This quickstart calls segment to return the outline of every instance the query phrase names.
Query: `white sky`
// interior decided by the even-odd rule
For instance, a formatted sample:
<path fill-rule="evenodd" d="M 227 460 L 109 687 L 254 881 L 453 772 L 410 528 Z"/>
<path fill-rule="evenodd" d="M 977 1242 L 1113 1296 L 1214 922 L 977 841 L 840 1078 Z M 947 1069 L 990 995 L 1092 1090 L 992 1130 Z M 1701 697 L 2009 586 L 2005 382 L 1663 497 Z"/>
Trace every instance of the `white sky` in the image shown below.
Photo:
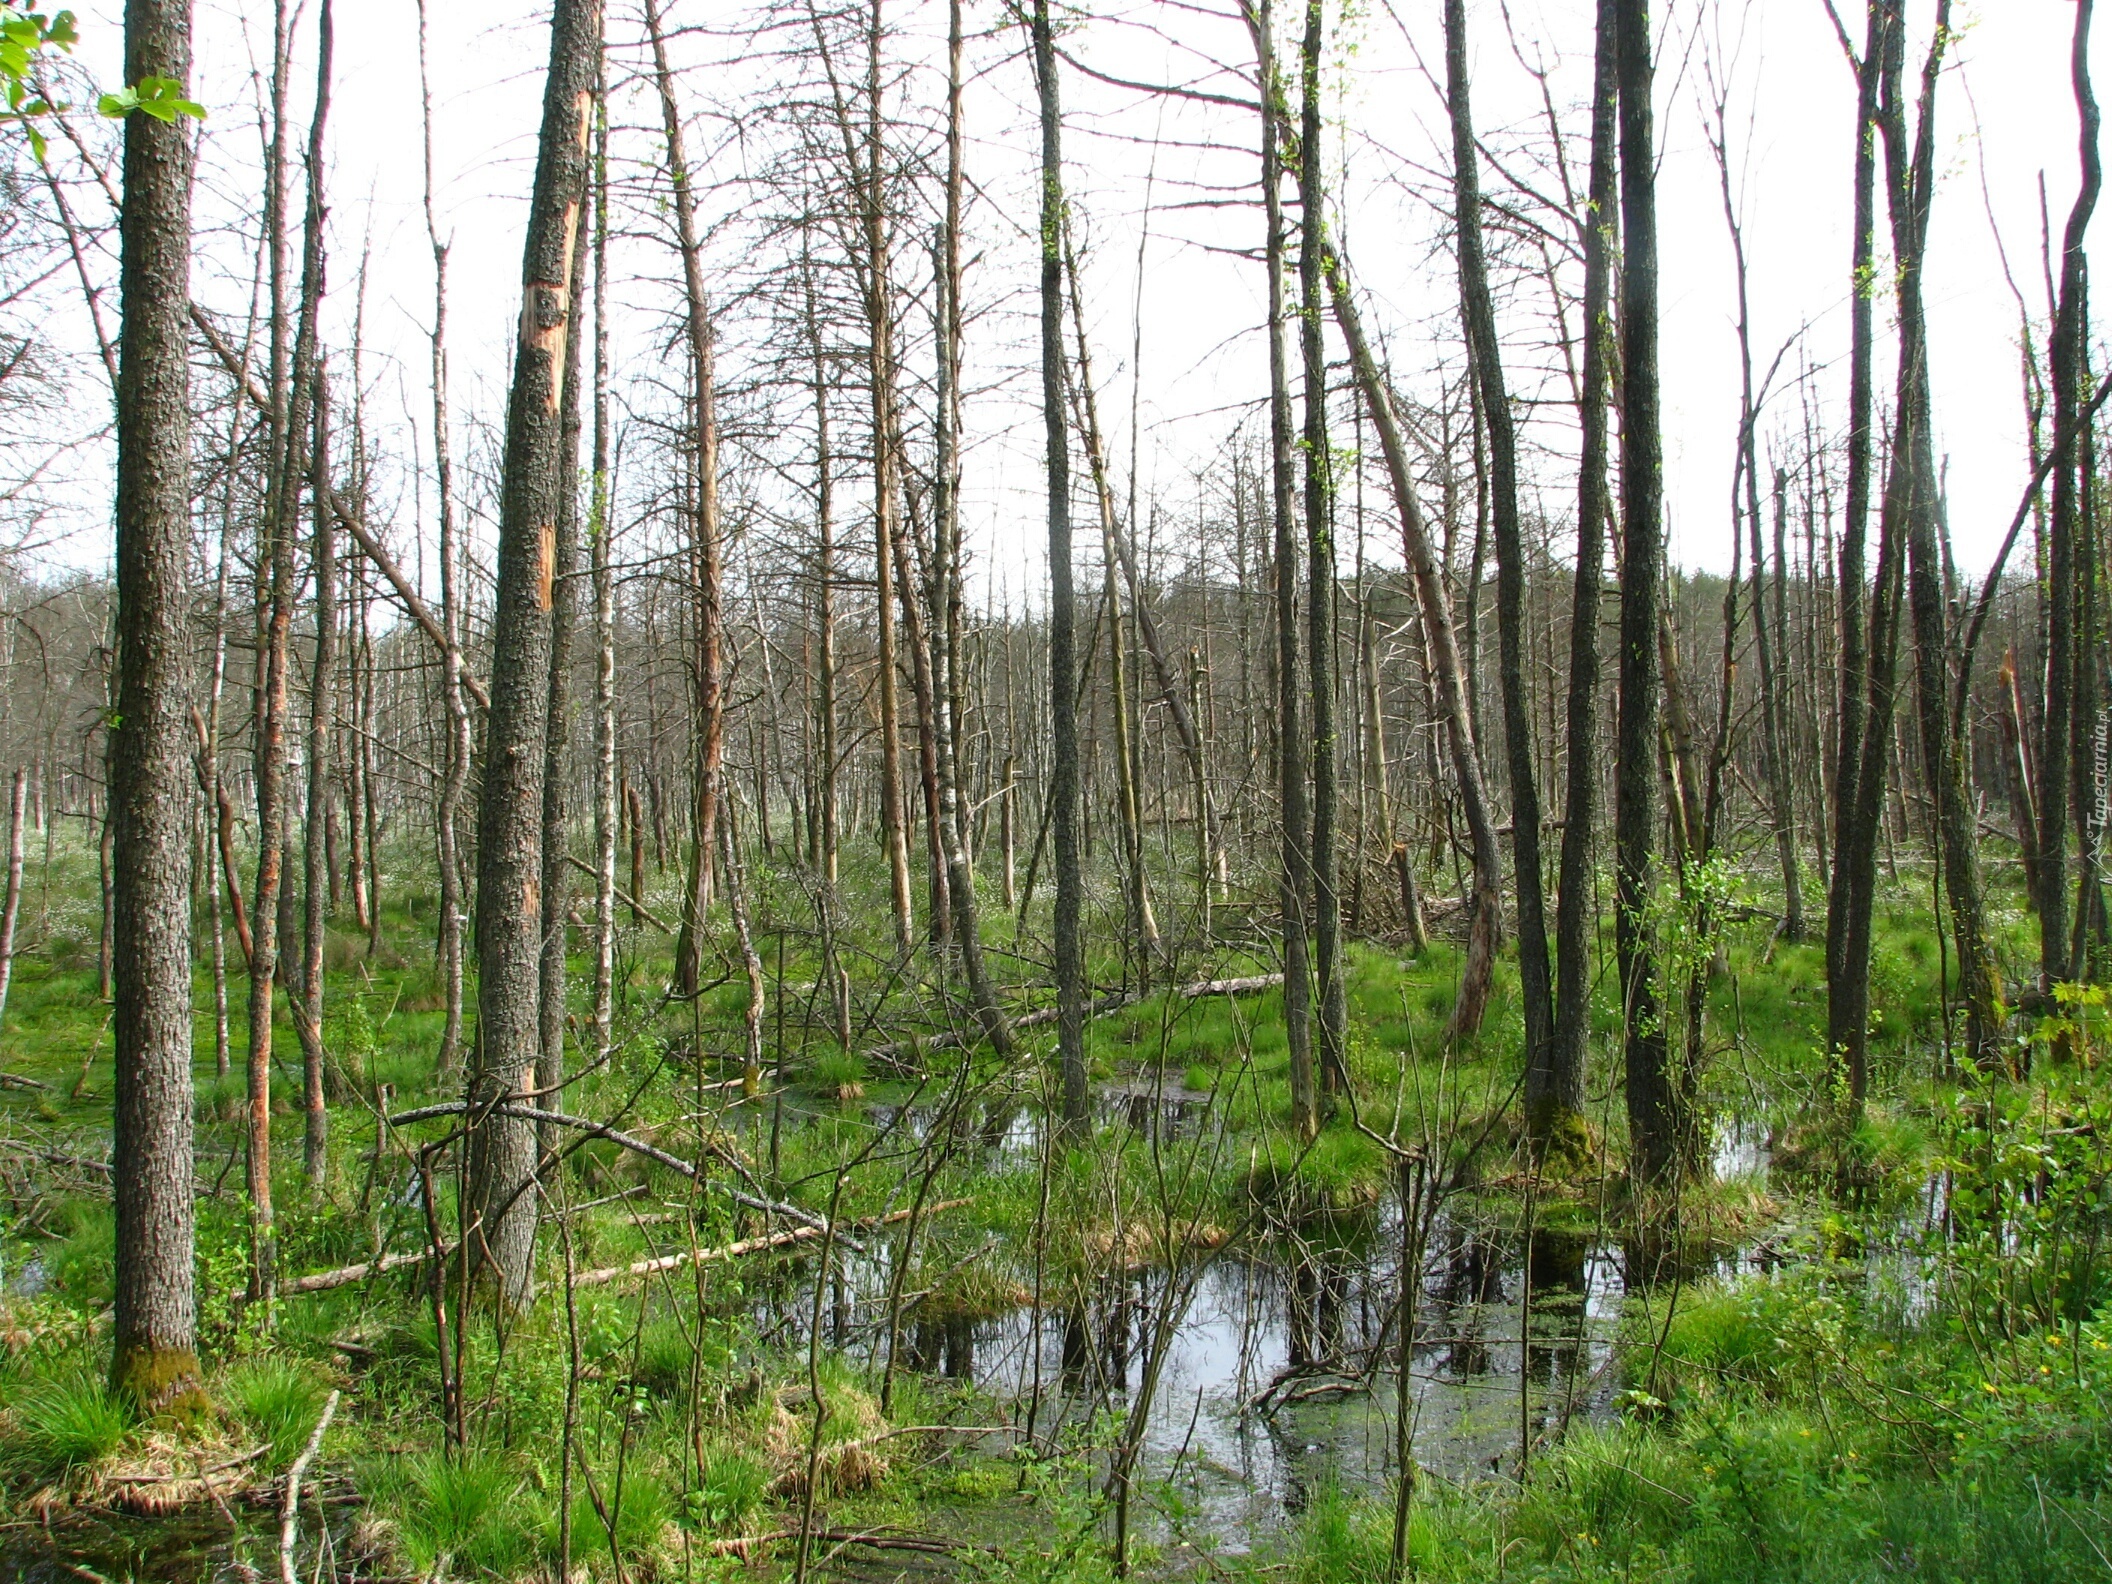
<path fill-rule="evenodd" d="M 1673 558 L 1690 567 L 1723 567 L 1738 383 L 1730 254 L 1703 119 L 1701 37 L 1717 42 L 1732 84 L 1732 144 L 1750 259 L 1757 354 L 1762 364 L 1802 329 L 1784 368 L 1813 363 L 1831 425 L 1845 402 L 1851 82 L 1820 0 L 1673 0 L 1659 81 L 1665 432 Z M 1127 468 L 1130 346 L 1147 172 L 1155 209 L 1142 286 L 1144 477 L 1176 498 L 1265 385 L 1259 267 L 1220 250 L 1259 242 L 1258 207 L 1171 208 L 1199 195 L 1182 184 L 1251 181 L 1254 118 L 1228 107 L 1164 104 L 1063 70 L 1069 180 L 1092 247 L 1089 280 L 1103 416 Z M 1959 563 L 1977 572 L 1999 543 L 2025 478 L 2015 302 L 2002 276 L 1989 209 L 2034 315 L 2043 318 L 2038 182 L 2043 172 L 2057 238 L 2075 183 L 2075 120 L 2066 82 L 2072 0 L 1958 0 L 1961 30 L 1939 103 L 1939 168 L 1928 285 L 1937 412 Z M 971 7 L 970 177 L 983 191 L 971 239 L 969 381 L 994 388 L 970 402 L 968 525 L 991 588 L 1035 598 L 1043 580 L 1031 315 L 1032 102 L 1020 38 L 985 0 Z M 1429 392 L 1453 352 L 1455 287 L 1438 220 L 1417 192 L 1444 171 L 1442 106 L 1416 58 L 1442 69 L 1438 0 L 1379 0 L 1336 38 L 1330 158 L 1347 199 L 1337 220 L 1404 387 Z M 546 14 L 486 0 L 431 0 L 442 226 L 452 230 L 454 400 L 462 421 L 499 422 L 547 40 Z M 422 216 L 413 0 L 340 0 L 331 192 L 335 339 L 346 341 L 361 242 L 369 236 L 368 381 L 422 429 L 430 273 Z M 693 157 L 708 149 L 723 237 L 708 259 L 715 290 L 729 291 L 779 263 L 754 253 L 741 180 L 754 149 L 726 140 L 727 117 L 751 114 L 780 76 L 741 8 L 672 0 L 669 23 L 716 30 L 686 43 Z M 1108 73 L 1245 92 L 1229 75 L 1204 83 L 1204 56 L 1248 67 L 1244 30 L 1156 0 L 1120 0 L 1120 12 L 1074 29 L 1065 47 Z M 234 202 L 259 163 L 248 73 L 268 46 L 269 8 L 257 0 L 201 0 L 194 95 L 211 105 L 212 205 Z M 1511 51 L 1499 0 L 1470 0 L 1477 122 L 1491 147 L 1515 150 L 1541 128 L 1538 91 Z M 1564 124 L 1580 130 L 1591 48 L 1590 0 L 1508 0 L 1522 52 L 1545 63 Z M 940 100 L 944 7 L 933 0 L 886 0 L 925 120 Z M 104 82 L 116 80 L 119 6 L 83 5 L 84 63 Z M 197 292 L 239 310 L 248 265 L 205 237 Z M 1512 319 L 1514 393 L 1565 396 L 1525 350 L 1545 294 Z M 658 355 L 651 314 L 618 324 L 618 371 L 633 374 Z M 90 566 L 108 557 L 108 535 L 90 507 L 61 559 Z M 1559 518 L 1575 488 L 1559 459 L 1543 459 L 1532 482 Z M 1527 424 L 1527 441 L 1566 453 L 1570 415 L 1554 407 Z M 758 354 L 754 332 L 729 323 L 722 355 L 734 369 Z M 638 244 L 640 271 L 668 277 L 665 251 Z M 634 96 L 617 114 L 634 125 L 657 120 L 653 105 Z M 641 24 L 618 0 L 611 35 L 634 41 Z M 408 542 L 414 507 L 406 485 L 395 532 Z M 1795 424 L 1793 391 L 1768 416 Z M 650 307 L 656 284 L 619 295 Z M 304 72 L 294 101 L 304 115 L 311 83 Z"/>

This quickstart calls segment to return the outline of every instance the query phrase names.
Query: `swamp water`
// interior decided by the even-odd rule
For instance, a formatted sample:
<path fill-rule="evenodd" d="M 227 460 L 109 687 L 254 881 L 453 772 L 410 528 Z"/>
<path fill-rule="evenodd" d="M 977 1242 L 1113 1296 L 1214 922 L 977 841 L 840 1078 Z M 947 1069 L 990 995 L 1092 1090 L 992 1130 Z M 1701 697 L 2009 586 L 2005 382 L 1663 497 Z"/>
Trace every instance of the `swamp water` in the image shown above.
<path fill-rule="evenodd" d="M 1319 1231 L 1246 1238 L 1239 1247 L 1195 1250 L 1182 1271 L 1144 1261 L 1059 1297 L 985 1305 L 975 1314 L 903 1314 L 901 1367 L 973 1385 L 1005 1408 L 1014 1433 L 981 1437 L 980 1449 L 1001 1457 L 1025 1433 L 1044 1446 L 1079 1440 L 1095 1448 L 1092 1479 L 1106 1480 L 1112 1416 L 1143 1412 L 1130 1500 L 1132 1533 L 1165 1547 L 1226 1556 L 1266 1544 L 1327 1488 L 1370 1494 L 1388 1490 L 1397 1474 L 1398 1326 L 1404 1253 L 1400 1200 L 1390 1194 L 1368 1209 L 1330 1217 Z M 1421 1257 L 1408 1396 L 1413 1454 L 1425 1477 L 1457 1483 L 1516 1476 L 1521 1447 L 1536 1448 L 1572 1421 L 1603 1422 L 1615 1414 L 1623 1389 L 1614 1343 L 1631 1306 L 1662 1301 L 1672 1282 L 1667 1266 L 1605 1237 L 1477 1222 L 1465 1201 L 1432 1220 Z M 28 1523 L 0 1531 L 0 1584 L 86 1579 L 188 1580 L 245 1577 L 269 1559 L 277 1525 L 263 1516 L 239 1539 L 210 1513 L 155 1520 L 88 1515 L 44 1533 Z M 820 1313 L 827 1341 L 856 1357 L 884 1358 L 895 1234 L 840 1252 L 816 1306 L 817 1257 L 804 1250 L 751 1292 L 754 1320 L 768 1342 L 787 1352 L 804 1346 L 810 1315 Z M 1134 1085 L 1103 1088 L 1098 1098 L 1102 1120 L 1182 1151 L 1216 1123 L 1206 1096 Z M 1043 1147 L 1040 1113 L 1018 1102 L 982 1106 L 965 1141 L 994 1170 L 1031 1170 Z M 1715 1151 L 1719 1176 L 1759 1178 L 1768 1166 L 1764 1131 L 1730 1127 Z M 996 1285 L 1025 1300 L 1032 1255 L 995 1241 L 968 1256 L 1006 1274 Z M 1762 1269 L 1766 1251 L 1740 1248 L 1679 1271 L 1682 1280 Z M 874 1126 L 928 1135 L 938 1108 L 870 1106 Z"/>
<path fill-rule="evenodd" d="M 1022 1301 L 979 1313 L 903 1315 L 903 1367 L 973 1385 L 1009 1410 L 1013 1437 L 985 1437 L 985 1450 L 1000 1454 L 1025 1434 L 1043 1446 L 1083 1433 L 1104 1482 L 1117 1433 L 1102 1416 L 1144 1413 L 1132 1490 L 1132 1525 L 1157 1543 L 1235 1555 L 1267 1542 L 1328 1488 L 1364 1495 L 1390 1490 L 1398 1472 L 1398 1336 L 1403 1249 L 1401 1200 L 1391 1192 L 1366 1210 L 1329 1216 L 1317 1231 L 1247 1237 L 1238 1248 L 1193 1252 L 1184 1271 L 1141 1260 L 1080 1290 L 1025 1302 L 1032 1254 L 993 1243 L 977 1255 L 1015 1278 Z M 1572 1422 L 1610 1421 L 1627 1386 L 1615 1357 L 1619 1329 L 1633 1306 L 1663 1302 L 1677 1282 L 1754 1272 L 1772 1262 L 1766 1249 L 1731 1247 L 1682 1263 L 1595 1235 L 1483 1223 L 1463 1203 L 1434 1217 L 1421 1252 L 1408 1407 L 1413 1455 L 1424 1477 L 1455 1483 L 1517 1476 L 1521 1446 L 1535 1452 Z M 894 1248 L 877 1242 L 834 1263 L 820 1309 L 829 1343 L 854 1355 L 883 1358 Z M 1144 1085 L 1105 1086 L 1097 1095 L 1101 1120 L 1176 1149 L 1193 1148 L 1212 1117 L 1207 1096 Z M 993 1167 L 1030 1168 L 1042 1149 L 1040 1113 L 1020 1105 L 988 1107 L 967 1131 Z M 810 1254 L 755 1311 L 780 1346 L 802 1345 L 816 1280 Z M 1767 1169 L 1766 1129 L 1746 1123 L 1726 1129 L 1714 1159 L 1719 1177 L 1758 1179 Z M 874 1125 L 926 1136 L 937 1108 L 871 1106 Z"/>

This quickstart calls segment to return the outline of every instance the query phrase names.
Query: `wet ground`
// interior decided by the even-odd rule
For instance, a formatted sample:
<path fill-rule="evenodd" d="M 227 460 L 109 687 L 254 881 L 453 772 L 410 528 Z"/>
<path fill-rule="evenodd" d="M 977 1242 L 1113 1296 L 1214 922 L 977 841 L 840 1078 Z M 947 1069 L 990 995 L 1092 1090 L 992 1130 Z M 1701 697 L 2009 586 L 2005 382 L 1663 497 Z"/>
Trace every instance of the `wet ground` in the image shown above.
<path fill-rule="evenodd" d="M 1106 1480 L 1118 1418 L 1141 1423 L 1131 1505 L 1135 1529 L 1158 1542 L 1226 1555 L 1267 1543 L 1325 1487 L 1377 1493 L 1391 1486 L 1399 1467 L 1401 1281 L 1406 1254 L 1400 1201 L 1390 1196 L 1360 1211 L 1192 1252 L 1174 1269 L 1150 1262 L 1041 1302 L 985 1303 L 980 1315 L 907 1313 L 903 1329 L 906 1367 L 972 1384 L 1004 1405 L 1016 1431 L 1043 1445 L 1090 1445 L 1095 1479 Z M 1425 1473 L 1451 1482 L 1507 1477 L 1570 1423 L 1611 1418 L 1624 1388 L 1614 1346 L 1626 1315 L 1674 1276 L 1663 1263 L 1606 1235 L 1525 1228 L 1515 1201 L 1497 1210 L 1462 1196 L 1430 1217 L 1416 1267 L 1406 1401 L 1413 1458 Z M 100 1578 L 179 1579 L 242 1575 L 220 1522 L 92 1520 L 49 1538 L 28 1525 L 0 1527 L 0 1584 Z M 884 1345 L 893 1241 L 873 1241 L 834 1264 L 821 1310 L 833 1344 L 874 1357 Z M 1100 1092 L 1102 1118 L 1178 1152 L 1208 1148 L 1217 1121 L 1206 1097 L 1135 1080 Z M 962 1147 L 997 1169 L 1031 1169 L 1043 1148 L 1040 1113 L 1017 1101 L 980 1103 L 966 1116 Z M 756 1318 L 781 1346 L 797 1346 L 810 1313 L 817 1262 L 809 1253 L 755 1293 Z M 1770 1148 L 1764 1128 L 1749 1123 L 1722 1129 L 1713 1158 L 1719 1176 L 1764 1181 Z M 1765 1250 L 1726 1249 L 1676 1272 L 1677 1280 L 1757 1268 Z M 876 1125 L 926 1135 L 938 1108 L 871 1106 Z M 1024 1279 L 1025 1256 L 993 1243 L 982 1257 Z"/>

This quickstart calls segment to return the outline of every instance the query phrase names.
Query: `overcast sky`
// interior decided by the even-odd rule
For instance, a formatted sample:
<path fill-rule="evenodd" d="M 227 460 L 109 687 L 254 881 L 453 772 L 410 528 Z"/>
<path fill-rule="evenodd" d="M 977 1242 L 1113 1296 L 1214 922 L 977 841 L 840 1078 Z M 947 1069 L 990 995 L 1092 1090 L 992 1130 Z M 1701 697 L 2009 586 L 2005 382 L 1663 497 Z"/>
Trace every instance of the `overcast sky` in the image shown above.
<path fill-rule="evenodd" d="M 1657 10 L 1666 41 L 1659 78 L 1666 453 L 1673 557 L 1689 567 L 1728 563 L 1732 444 L 1738 418 L 1734 279 L 1708 129 L 1706 61 L 1728 82 L 1733 179 L 1751 261 L 1755 343 L 1764 366 L 1785 346 L 1785 380 L 1810 364 L 1831 426 L 1844 402 L 1852 82 L 1820 0 L 1682 0 Z M 1265 389 L 1261 273 L 1229 250 L 1257 243 L 1258 211 L 1217 201 L 1253 175 L 1253 118 L 1233 108 L 1176 104 L 1096 83 L 1065 68 L 1067 164 L 1092 254 L 1090 298 L 1103 405 L 1126 470 L 1132 394 L 1142 419 L 1141 476 L 1173 497 Z M 2043 176 L 2057 237 L 2076 183 L 2076 123 L 2066 79 L 2073 0 L 1957 0 L 1959 29 L 1938 107 L 1939 170 L 1928 285 L 1939 440 L 1960 564 L 1977 571 L 1998 543 L 2025 479 L 2016 306 L 1995 244 L 1999 232 L 2031 312 L 2044 316 L 2038 184 Z M 1457 356 L 1453 278 L 1429 184 L 1444 173 L 1441 103 L 1423 66 L 1442 66 L 1438 0 L 1376 0 L 1339 33 L 1330 71 L 1330 164 L 1343 201 L 1336 219 L 1405 388 L 1428 393 Z M 971 5 L 970 175 L 980 190 L 972 240 L 970 382 L 994 386 L 970 405 L 969 528 L 991 587 L 1032 598 L 1046 569 L 1039 552 L 1039 435 L 1030 386 L 1032 99 L 1019 33 L 987 4 Z M 453 233 L 455 398 L 465 413 L 493 422 L 501 411 L 547 38 L 546 16 L 494 0 L 434 0 L 431 20 L 442 225 Z M 341 2 L 331 184 L 336 330 L 345 335 L 359 250 L 371 239 L 367 310 L 370 386 L 397 385 L 397 417 L 421 425 L 431 275 L 422 216 L 413 0 Z M 1543 68 L 1564 124 L 1580 129 L 1592 38 L 1589 0 L 1469 0 L 1477 123 L 1513 175 L 1548 181 L 1539 89 L 1519 58 Z M 730 118 L 780 78 L 746 7 L 671 0 L 670 25 L 693 25 L 685 80 L 730 247 L 739 247 L 747 146 L 726 137 Z M 1208 62 L 1249 65 L 1244 31 L 1184 7 L 1129 0 L 1066 38 L 1076 57 L 1115 76 L 1245 90 Z M 207 211 L 234 200 L 258 161 L 249 76 L 268 39 L 268 6 L 202 0 L 195 95 L 213 107 Z M 934 0 L 887 0 L 912 96 L 935 103 L 945 11 Z M 1514 393 L 1560 401 L 1568 387 L 1528 341 L 1544 336 L 1545 297 L 1525 293 L 1509 315 Z M 1525 436 L 1547 450 L 1532 483 L 1551 517 L 1567 509 L 1569 414 L 1536 408 Z M 114 81 L 119 7 L 83 5 L 84 63 Z M 199 294 L 238 307 L 245 265 L 208 236 Z M 620 369 L 659 355 L 646 311 L 618 332 Z M 109 551 L 89 508 L 60 559 L 92 566 Z M 1785 390 L 1761 426 L 1771 439 L 1799 423 L 1796 392 Z M 1143 324 L 1141 389 L 1129 384 L 1138 303 Z M 618 0 L 611 35 L 634 40 L 640 24 Z M 634 97 L 618 115 L 642 124 L 652 107 Z M 415 504 L 406 493 L 397 530 L 407 536 Z M 713 257 L 732 274 L 757 260 Z M 727 356 L 746 356 L 731 326 Z"/>

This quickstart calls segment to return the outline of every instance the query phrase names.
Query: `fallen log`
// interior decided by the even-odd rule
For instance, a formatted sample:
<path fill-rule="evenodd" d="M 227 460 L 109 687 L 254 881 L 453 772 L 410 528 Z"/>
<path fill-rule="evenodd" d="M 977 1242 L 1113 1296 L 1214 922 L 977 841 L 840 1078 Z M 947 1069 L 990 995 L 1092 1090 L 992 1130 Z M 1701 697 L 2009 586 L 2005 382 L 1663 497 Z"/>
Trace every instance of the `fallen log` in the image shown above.
<path fill-rule="evenodd" d="M 574 1288 L 605 1285 L 626 1276 L 649 1275 L 694 1264 L 718 1263 L 756 1253 L 818 1240 L 828 1233 L 825 1227 L 802 1226 L 705 1250 L 688 1251 L 575 1274 L 570 1285 Z M 915 1211 L 906 1209 L 856 1223 L 861 1229 L 884 1227 L 908 1220 Z M 971 1204 L 971 1199 L 955 1199 L 924 1208 L 927 1215 Z"/>

